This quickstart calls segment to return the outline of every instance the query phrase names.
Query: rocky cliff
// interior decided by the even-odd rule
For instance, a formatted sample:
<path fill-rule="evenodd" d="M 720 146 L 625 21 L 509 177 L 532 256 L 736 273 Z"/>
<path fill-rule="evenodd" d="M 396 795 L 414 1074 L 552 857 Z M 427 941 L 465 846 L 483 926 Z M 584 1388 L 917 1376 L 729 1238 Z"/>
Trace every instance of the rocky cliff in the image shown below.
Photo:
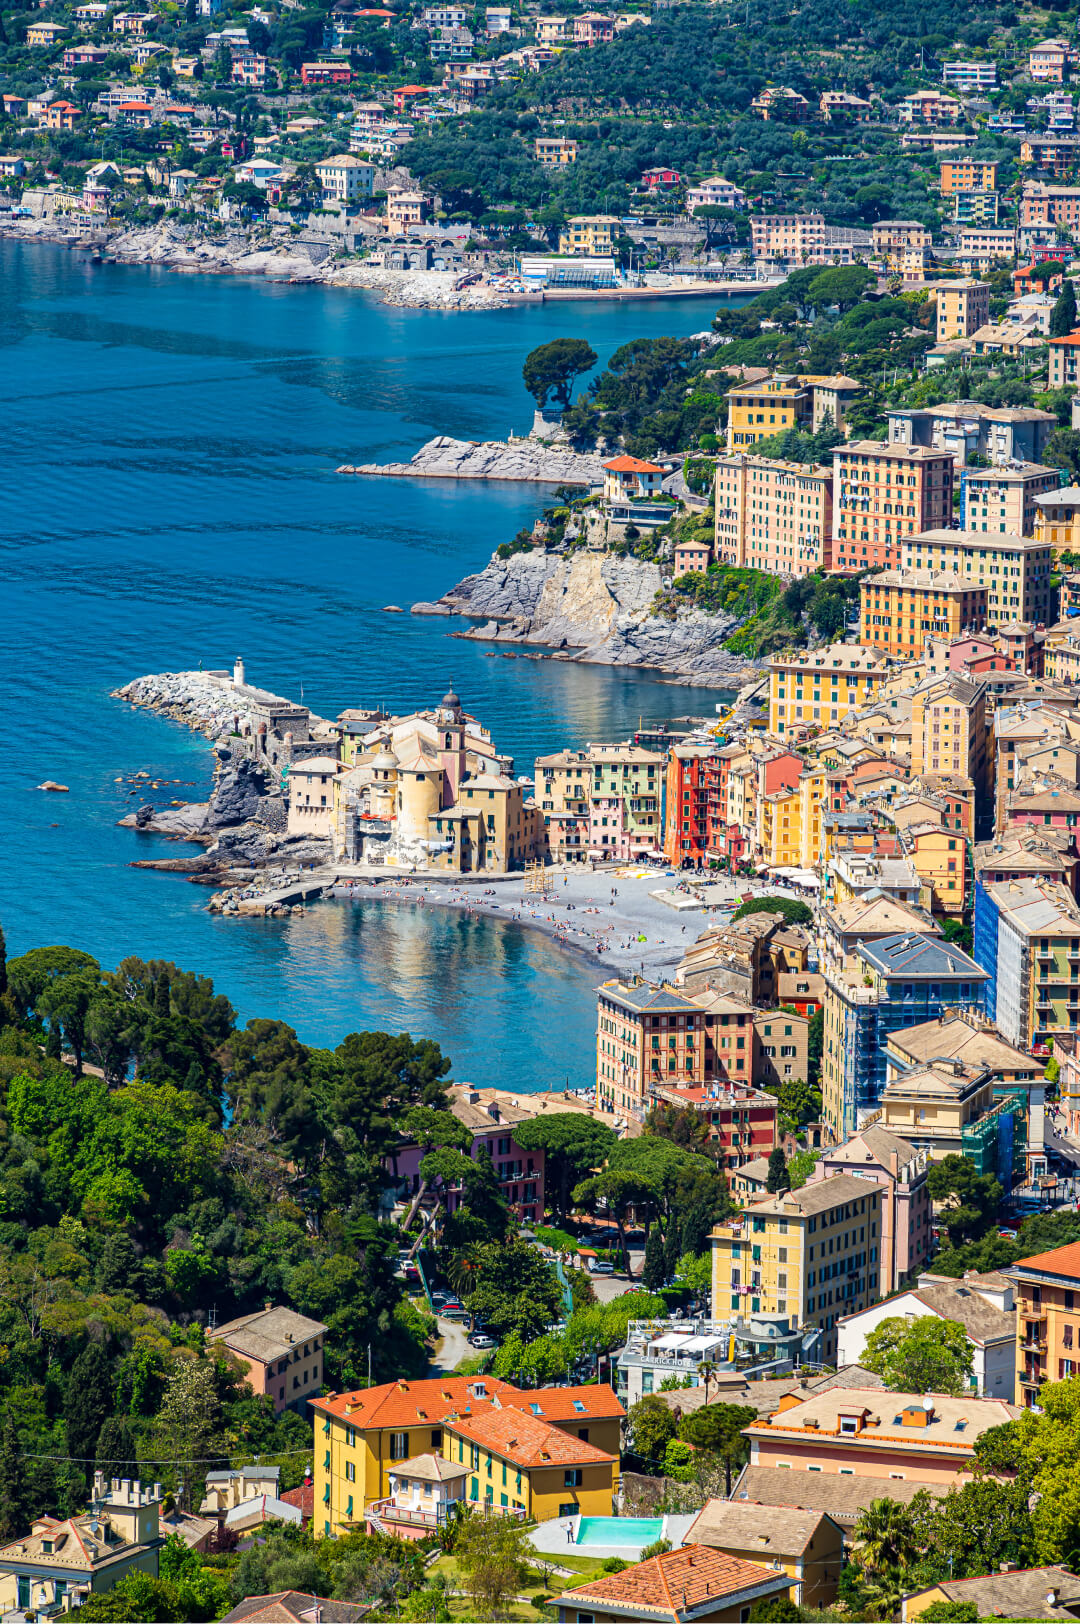
<path fill-rule="evenodd" d="M 495 555 L 484 570 L 463 580 L 434 604 L 413 604 L 413 613 L 463 614 L 484 622 L 459 635 L 479 640 L 554 647 L 562 657 L 609 665 L 652 667 L 705 686 L 751 669 L 748 662 L 722 648 L 722 641 L 739 623 L 732 617 L 707 615 L 693 608 L 679 609 L 674 619 L 650 612 L 662 583 L 660 567 L 654 563 L 591 548 L 572 550 L 539 547 L 501 559 Z"/>
<path fill-rule="evenodd" d="M 601 456 L 577 453 L 565 445 L 547 444 L 533 438 L 520 438 L 507 441 L 474 442 L 439 436 L 426 443 L 407 463 L 345 465 L 338 469 L 339 473 L 389 477 L 417 477 L 562 484 L 588 488 L 603 483 L 604 474 Z"/>

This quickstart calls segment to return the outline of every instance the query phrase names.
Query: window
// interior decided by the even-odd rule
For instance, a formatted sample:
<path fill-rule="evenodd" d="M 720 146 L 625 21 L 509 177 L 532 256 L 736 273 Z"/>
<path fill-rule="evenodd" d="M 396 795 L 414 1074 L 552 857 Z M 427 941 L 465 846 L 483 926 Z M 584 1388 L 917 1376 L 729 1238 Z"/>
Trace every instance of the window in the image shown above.
<path fill-rule="evenodd" d="M 558 1516 L 572 1516 L 578 1513 L 579 1508 L 576 1502 L 565 1502 L 560 1504 Z"/>
<path fill-rule="evenodd" d="M 348 1482 L 356 1482 L 356 1467 L 354 1462 L 347 1462 L 345 1468 L 345 1477 Z"/>
<path fill-rule="evenodd" d="M 408 1435 L 404 1432 L 396 1432 L 391 1434 L 390 1441 L 390 1460 L 396 1460 L 406 1459 L 408 1455 Z"/>
<path fill-rule="evenodd" d="M 582 1487 L 583 1475 L 582 1469 L 567 1469 L 564 1473 L 564 1487 Z"/>

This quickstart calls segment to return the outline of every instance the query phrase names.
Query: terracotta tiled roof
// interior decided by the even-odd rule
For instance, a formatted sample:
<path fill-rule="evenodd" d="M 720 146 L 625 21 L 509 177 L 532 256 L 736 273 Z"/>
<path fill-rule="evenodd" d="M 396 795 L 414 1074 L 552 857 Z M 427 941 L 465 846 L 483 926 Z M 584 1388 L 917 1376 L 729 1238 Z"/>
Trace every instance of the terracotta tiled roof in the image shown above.
<path fill-rule="evenodd" d="M 445 1377 L 441 1378 L 392 1383 L 349 1394 L 332 1395 L 310 1400 L 312 1407 L 321 1413 L 348 1420 L 359 1429 L 382 1427 L 403 1427 L 441 1422 L 451 1415 L 465 1415 L 490 1408 L 495 1394 L 504 1402 L 507 1395 L 517 1396 L 517 1390 L 507 1383 L 490 1377 L 478 1378 Z"/>
<path fill-rule="evenodd" d="M 475 1416 L 454 1418 L 446 1423 L 452 1433 L 477 1444 L 519 1466 L 528 1468 L 550 1466 L 594 1464 L 611 1462 L 614 1457 L 591 1444 L 568 1434 L 549 1422 L 532 1415 L 526 1410 L 510 1409 L 491 1409 Z"/>
<path fill-rule="evenodd" d="M 608 1418 L 623 1418 L 627 1412 L 609 1383 L 576 1387 L 542 1389 L 524 1393 L 500 1394 L 501 1406 L 538 1414 L 541 1419 L 554 1423 L 569 1421 Z"/>
<path fill-rule="evenodd" d="M 1080 1278 L 1080 1241 L 1018 1260 L 1012 1267 L 1018 1271 L 1032 1270 L 1049 1273 L 1068 1278 Z"/>
<path fill-rule="evenodd" d="M 305 1521 L 313 1517 L 315 1504 L 315 1490 L 313 1481 L 308 1481 L 295 1488 L 281 1493 L 280 1498 L 283 1502 L 299 1509 Z"/>
<path fill-rule="evenodd" d="M 629 1567 L 618 1574 L 604 1576 L 563 1593 L 563 1600 L 582 1606 L 594 1601 L 599 1608 L 625 1610 L 634 1617 L 680 1620 L 709 1601 L 725 1600 L 729 1604 L 744 1596 L 787 1590 L 792 1581 L 785 1574 L 778 1574 L 757 1563 L 730 1556 L 702 1545 L 688 1545 Z"/>
<path fill-rule="evenodd" d="M 624 454 L 603 464 L 605 470 L 620 472 L 661 473 L 664 471 L 658 465 L 629 456 Z"/>
<path fill-rule="evenodd" d="M 372 1610 L 372 1605 L 343 1602 L 296 1591 L 288 1591 L 274 1594 L 248 1597 L 225 1616 L 221 1624 L 355 1624 L 366 1617 Z"/>

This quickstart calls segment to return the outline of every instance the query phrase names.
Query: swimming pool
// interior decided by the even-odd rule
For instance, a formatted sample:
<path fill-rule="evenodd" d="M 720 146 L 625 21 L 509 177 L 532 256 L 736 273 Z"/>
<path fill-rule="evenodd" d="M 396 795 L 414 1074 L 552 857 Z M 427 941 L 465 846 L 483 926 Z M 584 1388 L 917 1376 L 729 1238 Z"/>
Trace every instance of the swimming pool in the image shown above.
<path fill-rule="evenodd" d="M 581 1517 L 578 1522 L 575 1544 L 581 1546 L 623 1547 L 637 1551 L 663 1537 L 664 1517 L 645 1518 L 619 1517 Z"/>

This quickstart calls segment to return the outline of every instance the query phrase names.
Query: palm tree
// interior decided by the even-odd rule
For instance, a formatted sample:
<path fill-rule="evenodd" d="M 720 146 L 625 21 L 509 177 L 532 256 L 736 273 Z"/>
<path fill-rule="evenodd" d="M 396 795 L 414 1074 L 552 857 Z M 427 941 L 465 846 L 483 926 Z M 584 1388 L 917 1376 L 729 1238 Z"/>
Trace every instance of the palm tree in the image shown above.
<path fill-rule="evenodd" d="M 447 1273 L 451 1286 L 463 1297 L 471 1291 L 483 1262 L 483 1244 L 473 1241 L 456 1253 L 448 1265 Z"/>
<path fill-rule="evenodd" d="M 706 1360 L 697 1365 L 697 1374 L 705 1388 L 705 1404 L 707 1407 L 709 1400 L 709 1386 L 718 1366 L 712 1361 Z"/>
<path fill-rule="evenodd" d="M 860 1516 L 856 1525 L 853 1555 L 857 1564 L 876 1577 L 883 1577 L 893 1571 L 908 1569 L 921 1552 L 909 1507 L 887 1498 L 874 1499 Z"/>

